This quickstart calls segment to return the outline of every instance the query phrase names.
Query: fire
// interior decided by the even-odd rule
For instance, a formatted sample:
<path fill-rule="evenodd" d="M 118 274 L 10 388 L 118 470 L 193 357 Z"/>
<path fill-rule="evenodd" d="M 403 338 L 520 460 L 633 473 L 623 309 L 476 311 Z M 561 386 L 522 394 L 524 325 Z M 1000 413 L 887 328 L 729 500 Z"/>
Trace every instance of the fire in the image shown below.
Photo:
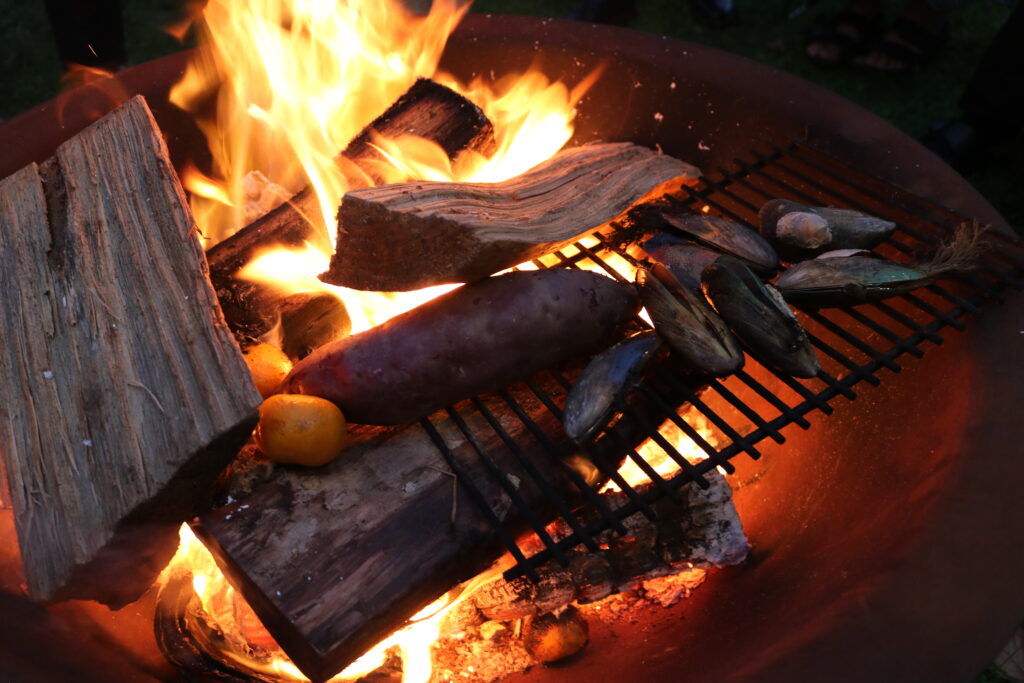
<path fill-rule="evenodd" d="M 186 524 L 179 529 L 179 549 L 160 576 L 157 584 L 164 586 L 175 576 L 190 575 L 193 590 L 207 619 L 214 623 L 230 645 L 237 646 L 224 648 L 220 654 L 233 659 L 245 669 L 273 675 L 283 681 L 304 681 L 308 680 L 282 651 L 245 601 L 227 581 L 210 553 Z M 475 588 L 495 577 L 499 570 L 495 568 L 484 572 L 465 583 L 452 589 L 411 617 L 407 624 L 383 640 L 331 679 L 336 682 L 354 680 L 373 672 L 384 664 L 388 650 L 398 648 L 402 659 L 403 683 L 427 683 L 431 674 L 430 647 L 438 640 L 441 621 L 447 613 L 472 593 Z M 260 660 L 248 655 L 253 645 L 271 655 Z"/>
<path fill-rule="evenodd" d="M 456 0 L 435 0 L 428 15 L 415 16 L 396 0 L 209 0 L 202 14 L 199 55 L 171 93 L 172 103 L 193 114 L 205 134 L 213 162 L 209 176 L 192 167 L 183 177 L 200 231 L 211 247 L 308 185 L 317 195 L 318 211 L 306 217 L 324 236 L 332 236 L 338 206 L 351 181 L 335 159 L 340 151 L 419 77 L 429 77 L 461 93 L 481 107 L 495 127 L 496 152 L 488 158 L 470 151 L 452 163 L 438 145 L 415 137 L 376 138 L 372 141 L 385 160 L 377 172 L 387 183 L 417 179 L 455 181 L 496 182 L 518 175 L 555 154 L 572 136 L 576 104 L 598 76 L 597 71 L 573 87 L 549 79 L 536 68 L 491 82 L 477 79 L 467 85 L 436 71 L 446 40 L 469 6 Z M 344 302 L 357 333 L 453 288 L 454 284 L 401 294 L 357 292 L 327 285 L 316 277 L 327 268 L 330 256 L 317 243 L 294 249 L 275 248 L 258 255 L 237 276 L 262 282 L 285 293 L 330 291 Z M 179 551 L 161 576 L 162 583 L 187 573 L 206 614 L 230 637 L 254 639 L 277 653 L 268 661 L 241 663 L 290 680 L 306 680 L 266 633 L 251 609 L 223 576 L 211 555 L 186 525 L 181 526 Z M 430 645 L 437 640 L 441 618 L 492 571 L 444 595 L 335 678 L 352 679 L 378 668 L 389 648 L 396 646 L 402 651 L 404 682 L 427 681 L 430 676 Z M 603 251 L 607 263 L 631 280 L 635 270 L 628 260 Z M 681 453 L 697 452 L 682 433 L 673 436 Z M 594 247 L 598 240 L 585 237 L 584 248 Z M 579 267 L 597 267 L 583 259 Z"/>
<path fill-rule="evenodd" d="M 388 183 L 413 179 L 494 182 L 513 177 L 553 155 L 571 138 L 576 104 L 599 74 L 595 72 L 572 88 L 549 79 L 536 68 L 489 83 L 479 78 L 466 85 L 436 69 L 446 40 L 469 7 L 455 0 L 435 0 L 427 16 L 414 15 L 398 0 L 210 0 L 203 13 L 200 28 L 201 52 L 171 93 L 172 102 L 193 114 L 206 135 L 213 162 L 212 176 L 189 168 L 183 178 L 200 231 L 211 247 L 306 186 L 315 191 L 320 211 L 306 218 L 333 241 L 337 209 L 351 182 L 334 158 L 362 129 L 403 93 L 419 77 L 429 77 L 467 96 L 484 110 L 494 126 L 497 151 L 488 159 L 473 151 L 461 155 L 454 167 L 441 148 L 431 141 L 406 136 L 373 140 L 386 162 L 375 170 Z M 344 300 L 358 332 L 443 292 L 446 288 L 398 295 L 352 292 L 315 283 L 316 275 L 326 269 L 329 254 L 304 252 L 264 256 L 247 270 L 245 277 L 269 281 L 285 292 L 330 291 Z M 215 97 L 216 116 L 207 114 Z"/>

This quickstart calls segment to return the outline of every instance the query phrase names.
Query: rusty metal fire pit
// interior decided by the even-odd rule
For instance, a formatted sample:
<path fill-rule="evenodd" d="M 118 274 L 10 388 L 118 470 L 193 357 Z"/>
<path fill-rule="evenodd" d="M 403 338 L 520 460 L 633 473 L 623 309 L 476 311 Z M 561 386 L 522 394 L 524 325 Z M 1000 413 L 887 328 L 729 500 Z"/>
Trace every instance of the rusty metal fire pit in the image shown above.
<path fill-rule="evenodd" d="M 640 670 L 650 680 L 719 680 L 737 678 L 776 680 L 960 680 L 976 672 L 994 655 L 1024 611 L 1024 502 L 1016 489 L 1024 474 L 1015 422 L 1024 393 L 1019 374 L 1024 316 L 1018 295 L 1010 294 L 1004 304 L 972 320 L 963 334 L 945 335 L 946 344 L 887 376 L 879 389 L 857 388 L 861 398 L 809 430 L 785 429 L 786 444 L 763 443 L 759 461 L 735 460 L 737 482 L 758 478 L 757 485 L 738 489 L 735 499 L 754 549 L 750 563 L 715 574 L 694 598 L 672 609 L 645 612 L 638 621 L 592 636 L 617 646 L 594 649 L 570 669 L 533 671 L 529 679 L 634 680 Z M 525 67 L 536 57 L 549 75 L 577 79 L 605 60 L 611 67 L 581 105 L 577 142 L 600 138 L 654 145 L 704 168 L 709 176 L 731 178 L 758 159 L 750 153 L 772 142 L 799 140 L 875 177 L 1005 230 L 1000 217 L 966 182 L 913 141 L 861 109 L 804 82 L 741 59 L 692 44 L 619 29 L 523 18 L 471 15 L 452 38 L 443 65 L 465 79 L 478 70 L 502 72 Z M 147 598 L 115 615 L 85 603 L 60 604 L 45 611 L 17 597 L 12 525 L 5 511 L 0 519 L 0 604 L 9 616 L 2 628 L 0 669 L 26 679 L 93 678 L 173 679 L 176 674 L 160 657 L 151 634 L 152 604 Z M 123 90 L 82 90 L 38 108 L 0 128 L 5 151 L 0 176 L 49 156 L 58 143 L 113 106 L 125 92 L 146 94 L 178 164 L 203 149 L 191 122 L 166 104 L 166 91 L 183 70 L 186 55 L 176 55 L 126 71 L 118 79 Z"/>

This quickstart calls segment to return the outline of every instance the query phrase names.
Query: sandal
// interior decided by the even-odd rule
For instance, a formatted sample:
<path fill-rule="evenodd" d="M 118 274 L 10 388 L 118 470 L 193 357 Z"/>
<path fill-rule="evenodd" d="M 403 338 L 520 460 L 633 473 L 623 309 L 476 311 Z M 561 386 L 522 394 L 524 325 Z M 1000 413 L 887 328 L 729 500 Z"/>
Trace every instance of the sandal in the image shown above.
<path fill-rule="evenodd" d="M 893 74 L 905 73 L 932 60 L 942 51 L 949 39 L 949 22 L 943 22 L 937 32 L 929 30 L 920 24 L 906 18 L 899 18 L 892 27 L 867 50 L 853 61 L 861 68 Z M 889 66 L 879 65 L 872 57 L 880 55 L 890 62 Z"/>
<path fill-rule="evenodd" d="M 805 43 L 805 55 L 812 62 L 823 67 L 832 67 L 845 65 L 866 46 L 873 43 L 881 26 L 882 16 L 878 14 L 866 14 L 848 11 L 841 11 L 827 17 L 820 17 L 810 26 Z M 835 47 L 835 57 L 828 57 L 811 52 L 811 45 L 817 45 Z"/>

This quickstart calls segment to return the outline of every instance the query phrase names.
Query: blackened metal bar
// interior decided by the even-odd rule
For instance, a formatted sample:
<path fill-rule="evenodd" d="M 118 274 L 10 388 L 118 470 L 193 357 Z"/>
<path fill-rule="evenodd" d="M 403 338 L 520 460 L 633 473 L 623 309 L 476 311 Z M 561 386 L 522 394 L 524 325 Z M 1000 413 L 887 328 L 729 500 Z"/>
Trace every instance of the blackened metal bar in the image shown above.
<path fill-rule="evenodd" d="M 923 357 L 924 351 L 917 346 L 912 344 L 906 339 L 862 313 L 857 308 L 851 307 L 833 309 L 839 311 L 879 334 L 895 344 L 904 351 L 918 358 Z M 810 310 L 804 313 L 811 314 Z"/>
<path fill-rule="evenodd" d="M 944 341 L 942 337 L 934 332 L 930 332 L 927 328 L 903 313 L 893 308 L 888 304 L 883 301 L 878 301 L 870 304 L 875 308 L 914 332 L 920 332 L 924 334 L 927 339 L 940 346 Z"/>
<path fill-rule="evenodd" d="M 504 523 L 493 510 L 482 493 L 474 484 L 471 477 L 457 461 L 444 439 L 437 431 L 429 419 L 425 418 L 420 423 L 442 455 L 449 467 L 455 475 L 460 488 L 466 491 L 470 498 L 489 521 L 505 547 L 530 579 L 535 582 L 539 581 L 539 577 L 529 564 L 523 553 L 505 527 Z"/>
<path fill-rule="evenodd" d="M 728 194 L 738 203 L 742 204 L 750 209 L 756 215 L 757 211 L 756 207 L 740 197 L 729 192 L 725 187 L 714 181 L 706 181 L 707 188 L 695 189 L 688 186 L 683 186 L 683 188 L 694 200 L 702 202 L 708 206 L 714 208 L 725 215 L 732 220 L 743 223 L 749 222 L 734 211 L 717 201 L 708 190 L 708 187 L 715 189 L 716 191 Z"/>
<path fill-rule="evenodd" d="M 760 458 L 760 454 L 757 449 L 735 430 L 727 421 L 723 419 L 700 398 L 697 391 L 692 390 L 671 373 L 666 373 L 658 378 L 667 382 L 673 391 L 679 394 L 696 409 L 702 413 L 709 421 L 721 430 L 723 434 L 741 447 L 752 459 L 756 460 Z"/>
<path fill-rule="evenodd" d="M 925 351 L 919 347 L 912 344 L 905 338 L 900 336 L 868 315 L 865 315 L 856 308 L 851 306 L 843 306 L 845 307 L 835 309 L 853 318 L 857 322 L 866 327 L 878 333 L 890 341 L 907 353 L 917 358 L 924 357 Z"/>
<path fill-rule="evenodd" d="M 709 387 L 725 399 L 731 405 L 746 417 L 752 421 L 757 427 L 767 430 L 769 425 L 762 416 L 738 397 L 720 381 L 716 379 L 709 380 Z M 786 437 L 777 431 L 770 431 L 769 436 L 777 443 L 781 445 L 786 442 Z"/>
<path fill-rule="evenodd" d="M 506 403 L 549 454 L 552 458 L 561 459 L 561 454 L 557 447 L 526 413 L 515 399 L 505 389 L 498 393 Z M 567 473 L 587 499 L 591 502 L 600 513 L 608 518 L 616 532 L 625 534 L 626 530 L 612 514 L 610 510 L 593 490 L 577 472 L 571 468 L 566 468 Z M 561 423 L 563 412 L 552 403 L 546 393 L 538 388 L 533 382 L 527 381 L 527 385 L 530 389 L 545 405 Z"/>
<path fill-rule="evenodd" d="M 809 311 L 808 316 L 820 325 L 862 352 L 871 358 L 879 361 L 892 372 L 897 373 L 901 371 L 902 367 L 882 352 L 876 349 L 817 311 Z"/>
<path fill-rule="evenodd" d="M 959 331 L 963 331 L 965 327 L 964 323 L 956 319 L 959 315 L 963 315 L 963 310 L 953 316 L 951 312 L 947 312 L 939 310 L 913 293 L 905 293 L 902 297 L 936 318 L 942 320 L 949 326 Z"/>
<path fill-rule="evenodd" d="M 833 409 L 827 402 L 800 382 L 788 374 L 778 371 L 771 367 L 761 364 L 764 368 L 806 400 L 811 401 L 818 409 L 827 414 L 831 414 Z"/>
<path fill-rule="evenodd" d="M 655 519 L 657 515 L 651 508 L 640 502 L 639 494 L 635 490 L 618 472 L 618 468 L 612 465 L 599 450 L 583 448 L 585 452 L 604 474 L 610 478 L 631 500 L 637 501 L 640 511 L 650 519 Z M 623 438 L 619 432 L 613 430 L 608 433 L 608 438 L 612 438 L 624 453 L 669 497 L 677 504 L 683 501 L 674 490 L 667 486 L 667 483 L 630 444 L 626 444 Z M 573 385 L 559 373 L 549 370 L 550 374 L 568 391 Z"/>
<path fill-rule="evenodd" d="M 554 541 L 529 504 L 522 497 L 516 487 L 509 481 L 507 476 L 483 447 L 460 415 L 450 406 L 446 411 L 464 435 L 506 495 L 510 498 L 518 509 L 520 513 L 547 548 L 554 549 L 555 558 L 564 566 L 568 564 L 568 559 L 561 550 L 555 549 Z"/>
<path fill-rule="evenodd" d="M 648 396 L 670 421 L 697 445 L 709 458 L 720 460 L 719 451 L 702 437 L 697 430 L 678 414 L 677 410 L 667 404 L 652 387 L 642 384 L 639 388 L 644 394 Z M 726 461 L 717 462 L 731 474 L 735 471 L 735 467 Z M 754 460 L 759 457 L 755 449 Z M 680 455 L 685 461 L 685 456 Z"/>
<path fill-rule="evenodd" d="M 783 401 L 773 392 L 769 390 L 744 370 L 740 369 L 734 375 L 764 399 L 773 405 L 784 416 L 792 422 L 804 429 L 809 429 L 810 423 Z M 831 412 L 831 407 L 826 404 L 823 405 Z M 831 413 L 823 410 L 827 414 Z"/>
<path fill-rule="evenodd" d="M 861 379 L 875 386 L 879 385 L 880 381 L 875 375 L 868 372 L 861 366 L 809 331 L 804 330 L 813 345 L 848 369 L 852 374 L 856 375 Z M 830 376 L 823 371 L 816 376 L 826 382 L 831 382 Z M 846 395 L 852 400 L 853 397 Z"/>
<path fill-rule="evenodd" d="M 505 431 L 500 424 L 478 398 L 474 397 L 471 401 L 475 408 L 480 412 L 491 427 L 506 445 L 540 489 L 545 497 L 555 508 L 567 524 L 575 531 L 580 534 L 584 544 L 593 552 L 597 550 L 597 543 L 590 537 L 584 534 L 582 527 L 565 500 L 543 475 L 539 471 L 533 461 L 524 454 L 519 446 Z M 522 411 L 516 410 L 517 406 L 512 408 L 523 423 L 527 424 Z M 512 406 L 506 394 L 501 397 Z"/>
<path fill-rule="evenodd" d="M 683 470 L 688 472 L 701 488 L 707 489 L 710 485 L 702 475 L 696 471 L 695 466 L 683 457 L 660 433 L 657 425 L 652 425 L 646 415 L 630 406 L 620 399 L 615 407 L 621 412 L 638 421 L 643 427 L 648 436 L 659 445 L 666 454 Z M 718 453 L 711 446 L 711 452 Z"/>

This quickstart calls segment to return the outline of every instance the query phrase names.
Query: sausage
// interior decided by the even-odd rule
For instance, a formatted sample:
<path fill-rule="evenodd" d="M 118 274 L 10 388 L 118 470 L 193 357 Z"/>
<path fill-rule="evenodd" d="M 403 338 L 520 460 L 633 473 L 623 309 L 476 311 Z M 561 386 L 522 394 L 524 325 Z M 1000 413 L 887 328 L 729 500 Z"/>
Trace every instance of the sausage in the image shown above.
<path fill-rule="evenodd" d="M 563 360 L 601 347 L 614 338 L 639 310 L 639 300 L 634 287 L 591 272 L 553 269 L 509 273 L 463 286 L 371 329 L 326 345 L 295 365 L 278 391 L 319 396 L 335 402 L 351 422 L 383 425 L 409 423 L 467 397 L 514 383 Z"/>

